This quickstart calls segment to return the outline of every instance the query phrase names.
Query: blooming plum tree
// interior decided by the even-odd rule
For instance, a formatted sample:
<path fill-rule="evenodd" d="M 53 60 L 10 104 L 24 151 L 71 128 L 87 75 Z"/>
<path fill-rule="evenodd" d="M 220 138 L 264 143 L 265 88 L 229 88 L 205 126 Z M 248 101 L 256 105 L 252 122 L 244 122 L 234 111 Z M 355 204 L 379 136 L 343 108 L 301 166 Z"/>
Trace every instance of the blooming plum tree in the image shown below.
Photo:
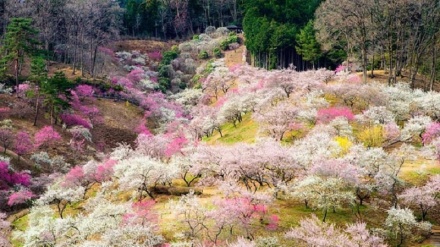
<path fill-rule="evenodd" d="M 310 246 L 334 246 L 349 247 L 353 246 L 366 247 L 386 247 L 384 240 L 376 235 L 370 233 L 366 227 L 366 223 L 358 223 L 349 225 L 344 229 L 338 228 L 333 224 L 322 222 L 314 215 L 310 218 L 302 219 L 299 226 L 290 230 L 290 231 L 286 233 L 286 238 L 296 239 L 300 243 L 304 243 Z"/>
<path fill-rule="evenodd" d="M 4 128 L 0 128 L 0 143 L 2 146 L 4 150 L 4 154 L 5 154 L 8 148 L 13 145 L 14 141 L 15 141 L 15 137 L 13 133 L 10 129 Z"/>
<path fill-rule="evenodd" d="M 329 208 L 334 210 L 338 207 L 341 207 L 345 205 L 354 203 L 355 197 L 353 193 L 349 191 L 347 185 L 342 179 L 338 178 L 330 178 L 324 179 L 320 177 L 316 176 L 310 176 L 298 181 L 295 185 L 291 187 L 291 191 L 290 195 L 294 198 L 305 201 L 306 207 L 311 206 L 315 208 L 323 210 L 323 217 L 322 221 L 325 222 Z"/>
<path fill-rule="evenodd" d="M 10 206 L 12 206 L 25 203 L 35 197 L 35 194 L 29 190 L 25 189 L 18 191 L 11 194 L 9 197 L 7 204 Z"/>
<path fill-rule="evenodd" d="M 9 231 L 10 225 L 11 224 L 7 221 L 6 220 L 6 214 L 2 212 L 0 212 L 0 246 L 6 247 L 10 247 L 11 245 L 8 239 L 7 238 L 6 232 Z"/>
<path fill-rule="evenodd" d="M 59 133 L 58 132 L 54 130 L 52 126 L 45 126 L 37 132 L 36 133 L 34 137 L 35 143 L 35 148 L 45 147 L 48 146 L 52 145 L 57 142 L 61 141 L 61 137 Z"/>
<path fill-rule="evenodd" d="M 26 131 L 19 131 L 16 135 L 15 143 L 14 147 L 14 151 L 16 152 L 19 157 L 29 153 L 33 148 L 34 145 L 33 144 L 31 139 L 29 135 Z"/>
<path fill-rule="evenodd" d="M 343 117 L 350 121 L 354 120 L 354 115 L 350 109 L 346 107 L 329 107 L 331 108 L 320 109 L 318 110 L 317 117 L 317 121 L 320 123 L 327 123 L 334 119 L 338 117 Z"/>
<path fill-rule="evenodd" d="M 115 176 L 119 178 L 120 187 L 126 189 L 134 189 L 138 191 L 139 200 L 143 199 L 143 192 L 148 193 L 146 194 L 154 200 L 155 197 L 151 188 L 161 184 L 170 184 L 171 180 L 177 177 L 178 172 L 178 168 L 170 164 L 164 164 L 147 156 L 135 155 L 133 156 L 121 161 L 113 167 Z"/>

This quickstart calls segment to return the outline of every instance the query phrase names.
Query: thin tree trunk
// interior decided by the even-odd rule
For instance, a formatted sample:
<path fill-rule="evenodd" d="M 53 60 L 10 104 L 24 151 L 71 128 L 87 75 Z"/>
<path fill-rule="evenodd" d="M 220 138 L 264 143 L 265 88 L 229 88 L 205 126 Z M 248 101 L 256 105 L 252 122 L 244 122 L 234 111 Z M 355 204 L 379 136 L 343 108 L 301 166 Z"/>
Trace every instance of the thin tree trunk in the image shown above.
<path fill-rule="evenodd" d="M 431 91 L 433 90 L 433 86 L 436 79 L 436 45 L 436 39 L 434 39 L 432 51 L 432 65 L 431 70 L 430 81 L 429 90 Z"/>
<path fill-rule="evenodd" d="M 40 94 L 39 90 L 41 89 L 38 89 L 36 103 L 36 112 L 35 114 L 33 126 L 36 126 L 37 125 L 37 121 L 39 112 L 40 105 L 39 102 Z"/>

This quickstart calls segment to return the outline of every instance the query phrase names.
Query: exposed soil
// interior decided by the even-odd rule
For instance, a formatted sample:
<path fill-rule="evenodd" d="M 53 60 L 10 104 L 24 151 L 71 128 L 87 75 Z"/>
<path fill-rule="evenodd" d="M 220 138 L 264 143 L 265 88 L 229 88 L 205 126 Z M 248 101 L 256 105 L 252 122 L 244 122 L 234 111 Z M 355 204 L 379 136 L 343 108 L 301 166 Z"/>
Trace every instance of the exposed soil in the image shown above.
<path fill-rule="evenodd" d="M 174 41 L 167 41 L 169 42 L 150 40 L 122 40 L 124 41 L 119 41 L 115 42 L 111 45 L 115 50 L 116 51 L 128 51 L 137 50 L 141 52 L 142 53 L 146 53 L 156 51 L 163 51 L 171 49 L 172 45 L 177 45 L 178 43 Z"/>

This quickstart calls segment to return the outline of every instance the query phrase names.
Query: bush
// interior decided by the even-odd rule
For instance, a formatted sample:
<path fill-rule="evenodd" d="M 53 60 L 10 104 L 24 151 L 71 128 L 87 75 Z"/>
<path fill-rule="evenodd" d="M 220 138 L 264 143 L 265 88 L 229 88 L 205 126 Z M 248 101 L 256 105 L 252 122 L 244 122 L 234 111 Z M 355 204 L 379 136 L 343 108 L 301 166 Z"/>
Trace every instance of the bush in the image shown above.
<path fill-rule="evenodd" d="M 206 52 L 208 51 L 203 50 L 199 53 L 198 58 L 201 59 L 208 59 L 209 57 L 208 53 Z"/>
<path fill-rule="evenodd" d="M 370 127 L 358 133 L 357 138 L 367 147 L 381 147 L 385 140 L 384 139 L 384 130 L 382 126 L 378 125 L 376 126 Z"/>
<path fill-rule="evenodd" d="M 215 49 L 214 47 L 213 53 L 215 57 L 220 58 L 222 55 L 220 48 L 216 47 Z"/>
<path fill-rule="evenodd" d="M 164 94 L 169 88 L 170 90 L 171 84 L 171 83 L 170 79 L 162 77 L 160 77 L 158 82 L 159 84 L 159 88 Z"/>
<path fill-rule="evenodd" d="M 178 56 L 178 49 L 172 49 L 172 50 L 164 52 L 163 54 L 163 58 L 161 62 L 161 65 L 168 65 L 170 64 L 172 60 L 176 59 Z"/>
<path fill-rule="evenodd" d="M 216 29 L 214 26 L 210 26 L 206 27 L 206 28 L 204 33 L 210 35 L 214 33 L 215 33 Z"/>
<path fill-rule="evenodd" d="M 233 34 L 229 36 L 220 43 L 220 47 L 222 50 L 226 50 L 228 49 L 230 44 L 234 43 L 238 43 L 238 38 L 236 34 Z"/>
<path fill-rule="evenodd" d="M 192 39 L 195 40 L 199 40 L 200 39 L 199 35 L 194 35 Z"/>

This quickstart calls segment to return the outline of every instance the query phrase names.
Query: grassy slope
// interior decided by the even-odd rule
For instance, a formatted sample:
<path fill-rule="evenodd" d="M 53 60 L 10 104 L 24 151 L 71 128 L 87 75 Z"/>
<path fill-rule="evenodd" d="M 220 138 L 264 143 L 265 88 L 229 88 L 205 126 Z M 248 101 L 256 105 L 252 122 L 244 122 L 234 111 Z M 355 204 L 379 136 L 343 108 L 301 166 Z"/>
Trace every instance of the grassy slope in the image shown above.
<path fill-rule="evenodd" d="M 213 145 L 218 144 L 233 144 L 239 142 L 253 143 L 258 134 L 258 125 L 253 121 L 250 113 L 243 116 L 243 121 L 235 127 L 230 123 L 226 123 L 222 127 L 223 138 L 217 131 L 212 137 L 202 139 L 206 142 Z M 270 213 L 280 215 L 280 230 L 274 233 L 268 232 L 260 232 L 259 234 L 269 236 L 273 234 L 281 236 L 286 231 L 292 227 L 298 225 L 299 220 L 305 217 L 309 217 L 312 212 L 320 218 L 322 217 L 322 212 L 304 208 L 303 204 L 289 200 L 277 200 L 271 207 Z M 430 174 L 440 174 L 440 168 L 437 161 L 423 160 L 418 160 L 405 163 L 402 169 L 401 176 L 407 182 L 413 184 L 419 184 L 426 180 Z M 164 196 L 159 198 L 158 202 L 154 209 L 158 211 L 159 221 L 159 226 L 162 233 L 167 239 L 174 239 L 178 228 L 182 230 L 183 226 L 176 222 L 168 205 L 168 199 L 177 200 L 178 197 Z M 132 110 L 124 107 L 120 104 L 108 104 L 107 112 L 104 110 L 106 118 L 106 123 L 116 128 L 123 128 L 125 125 L 129 130 L 133 125 L 126 126 L 124 122 L 116 121 L 105 113 L 110 113 L 114 116 L 125 119 L 130 119 Z M 333 222 L 339 225 L 344 225 L 348 222 L 355 222 L 359 219 L 357 215 L 353 213 L 351 209 L 344 209 L 342 210 L 337 210 L 336 213 L 329 212 L 328 217 L 328 222 Z M 369 226 L 374 227 L 380 227 L 384 219 L 384 215 L 379 214 L 367 205 L 366 207 L 361 208 L 361 219 L 368 222 Z M 220 191 L 214 188 L 205 188 L 203 196 L 201 198 L 203 204 L 210 204 L 213 199 L 221 195 Z M 241 60 L 241 50 L 233 54 L 230 52 L 226 54 L 226 62 L 230 67 Z M 14 221 L 14 226 L 18 229 L 24 229 L 27 223 L 27 217 L 25 216 Z M 123 201 L 127 199 L 125 194 Z M 240 54 L 240 59 L 237 58 Z M 106 105 L 107 103 L 101 103 Z M 139 115 L 138 113 L 133 115 Z"/>
<path fill-rule="evenodd" d="M 243 121 L 240 123 L 238 123 L 235 128 L 232 123 L 226 123 L 221 127 L 223 136 L 222 138 L 219 133 L 216 132 L 210 137 L 202 139 L 209 144 L 218 144 L 222 143 L 229 144 L 233 144 L 239 142 L 243 142 L 250 143 L 254 142 L 257 135 L 258 125 L 253 121 L 250 113 L 243 116 Z"/>

